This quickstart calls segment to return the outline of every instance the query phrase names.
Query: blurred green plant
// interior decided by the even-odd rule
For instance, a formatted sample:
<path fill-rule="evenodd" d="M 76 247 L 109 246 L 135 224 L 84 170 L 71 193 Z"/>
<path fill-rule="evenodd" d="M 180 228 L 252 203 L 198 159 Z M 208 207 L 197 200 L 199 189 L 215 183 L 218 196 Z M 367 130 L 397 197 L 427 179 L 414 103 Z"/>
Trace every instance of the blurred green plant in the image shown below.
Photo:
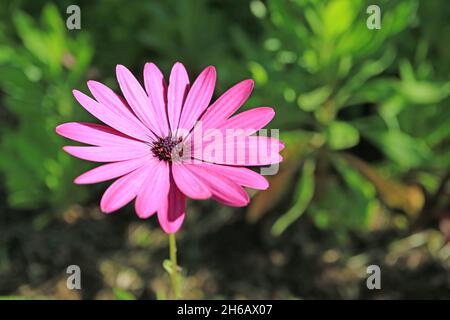
<path fill-rule="evenodd" d="M 424 168 L 423 174 L 432 175 L 438 180 L 449 165 L 448 146 L 450 111 L 444 104 L 450 93 L 450 83 L 435 80 L 432 62 L 427 59 L 427 43 L 409 43 L 409 54 L 417 59 L 414 67 L 407 57 L 397 54 L 402 49 L 401 37 L 418 22 L 418 2 L 414 0 L 400 1 L 378 1 L 382 11 L 381 30 L 368 30 L 366 9 L 371 3 L 362 0 L 298 1 L 270 0 L 263 2 L 256 0 L 251 2 L 250 9 L 261 20 L 265 33 L 262 39 L 254 40 L 241 33 L 235 39 L 249 62 L 248 66 L 261 93 L 259 99 L 271 102 L 278 107 L 276 127 L 282 128 L 287 151 L 284 171 L 291 172 L 300 171 L 292 207 L 274 223 L 272 230 L 277 236 L 306 211 L 319 228 L 331 228 L 337 233 L 343 235 L 349 230 L 368 228 L 381 203 L 393 209 L 399 209 L 412 216 L 416 216 L 424 206 L 425 196 L 419 187 L 402 183 L 389 177 L 401 178 Z M 249 211 L 251 217 L 260 216 L 274 205 L 261 206 L 263 199 L 282 199 L 269 194 L 277 192 L 272 188 L 257 195 Z M 283 184 L 292 184 L 291 178 L 273 177 L 278 189 Z M 309 141 L 307 149 L 297 143 L 299 132 Z M 385 161 L 378 161 L 378 169 L 367 163 L 380 160 L 379 153 Z M 409 181 L 422 184 L 418 176 Z M 363 158 L 354 157 L 359 153 Z"/>
<path fill-rule="evenodd" d="M 16 33 L 10 35 L 0 29 L 0 86 L 2 93 L 2 103 L 8 112 L 1 120 L 0 167 L 1 173 L 5 178 L 8 195 L 8 201 L 11 207 L 20 208 L 56 207 L 80 200 L 85 196 L 83 189 L 75 187 L 72 182 L 75 175 L 83 170 L 84 164 L 65 155 L 61 148 L 64 141 L 55 134 L 54 130 L 56 125 L 66 121 L 86 117 L 86 112 L 76 105 L 70 91 L 75 87 L 80 86 L 92 57 L 93 51 L 88 39 L 82 32 L 73 37 L 69 35 L 59 12 L 54 5 L 48 5 L 43 8 L 40 24 L 36 22 L 33 18 L 21 11 L 13 11 L 12 19 Z"/>
<path fill-rule="evenodd" d="M 146 28 L 139 33 L 139 40 L 141 44 L 153 51 L 159 62 L 167 68 L 172 65 L 174 61 L 180 60 L 188 66 L 192 73 L 196 74 L 209 64 L 217 67 L 222 86 L 219 90 L 223 92 L 226 87 L 239 81 L 244 77 L 250 76 L 242 61 L 242 54 L 238 51 L 235 43 L 229 40 L 245 26 L 247 32 L 259 32 L 251 26 L 257 21 L 248 10 L 242 10 L 242 3 L 201 0 L 184 1 L 170 0 L 162 2 L 147 2 L 143 9 L 150 18 L 145 21 Z"/>
<path fill-rule="evenodd" d="M 380 30 L 369 30 L 366 25 L 368 0 L 266 0 L 235 3 L 203 0 L 125 3 L 119 0 L 80 3 L 83 15 L 81 31 L 67 31 L 61 16 L 68 2 L 45 6 L 39 24 L 34 17 L 44 1 L 29 2 L 11 1 L 12 5 L 0 4 L 0 63 L 1 115 L 0 170 L 5 180 L 9 205 L 17 208 L 56 207 L 84 199 L 86 190 L 70 183 L 88 165 L 66 155 L 59 149 L 65 141 L 54 134 L 54 126 L 65 121 L 92 119 L 74 100 L 70 93 L 73 88 L 83 88 L 84 76 L 97 79 L 117 89 L 112 69 L 119 63 L 141 69 L 145 61 L 154 60 L 167 72 L 174 61 L 181 60 L 195 73 L 208 64 L 217 65 L 223 87 L 219 91 L 249 75 L 257 85 L 247 106 L 270 105 L 277 107 L 277 115 L 271 127 L 281 128 L 282 139 L 286 141 L 285 158 L 279 174 L 271 178 L 271 189 L 256 195 L 248 214 L 253 221 L 283 200 L 293 201 L 273 227 L 274 234 L 280 234 L 294 221 L 306 212 L 319 228 L 331 228 L 344 234 L 348 229 L 366 229 L 383 205 L 416 216 L 423 207 L 426 196 L 439 190 L 450 162 L 448 97 L 450 90 L 448 79 L 448 35 L 446 23 L 448 8 L 445 1 L 421 2 L 416 0 L 378 1 L 382 16 Z M 290 185 L 296 186 L 291 200 Z M 45 225 L 47 220 L 43 218 L 36 223 Z M 95 69 L 87 69 L 92 60 Z M 443 28 L 442 36 L 436 35 Z"/>

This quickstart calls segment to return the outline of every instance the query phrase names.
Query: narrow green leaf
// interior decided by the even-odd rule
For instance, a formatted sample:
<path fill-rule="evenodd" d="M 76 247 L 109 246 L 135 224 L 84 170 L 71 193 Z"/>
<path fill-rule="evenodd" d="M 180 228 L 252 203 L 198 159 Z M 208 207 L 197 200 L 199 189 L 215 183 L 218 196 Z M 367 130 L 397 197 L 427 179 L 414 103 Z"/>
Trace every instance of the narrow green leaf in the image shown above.
<path fill-rule="evenodd" d="M 313 159 L 307 159 L 304 163 L 301 176 L 297 186 L 295 203 L 293 207 L 276 221 L 272 228 L 272 233 L 277 236 L 284 232 L 287 227 L 288 227 L 303 214 L 312 199 L 314 194 L 315 182 L 314 172 L 315 168 L 315 163 Z"/>
<path fill-rule="evenodd" d="M 163 267 L 168 274 L 171 275 L 173 271 L 172 262 L 170 260 L 166 259 L 163 262 Z"/>

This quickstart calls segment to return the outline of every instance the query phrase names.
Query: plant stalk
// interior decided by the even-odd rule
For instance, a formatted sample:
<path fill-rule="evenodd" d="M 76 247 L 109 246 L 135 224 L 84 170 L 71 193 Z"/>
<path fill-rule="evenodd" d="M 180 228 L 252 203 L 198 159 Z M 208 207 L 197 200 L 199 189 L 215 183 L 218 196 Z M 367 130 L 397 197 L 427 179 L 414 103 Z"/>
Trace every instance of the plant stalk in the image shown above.
<path fill-rule="evenodd" d="M 178 272 L 177 257 L 176 238 L 174 232 L 173 234 L 169 234 L 169 241 L 170 259 L 172 267 L 172 271 L 170 275 L 171 277 L 172 286 L 173 292 L 175 299 L 180 299 L 181 297 L 180 285 Z"/>

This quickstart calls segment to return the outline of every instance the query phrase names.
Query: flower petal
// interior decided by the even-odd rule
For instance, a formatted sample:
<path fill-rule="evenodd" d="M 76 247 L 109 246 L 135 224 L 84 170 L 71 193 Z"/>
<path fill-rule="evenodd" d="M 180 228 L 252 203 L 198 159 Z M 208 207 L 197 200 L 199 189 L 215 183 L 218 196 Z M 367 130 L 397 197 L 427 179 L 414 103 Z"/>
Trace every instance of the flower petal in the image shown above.
<path fill-rule="evenodd" d="M 178 127 L 183 106 L 186 97 L 189 89 L 189 78 L 186 70 L 184 66 L 179 61 L 173 65 L 171 72 L 168 89 L 168 117 L 170 125 L 172 131 L 175 131 Z"/>
<path fill-rule="evenodd" d="M 253 89 L 254 84 L 253 80 L 249 79 L 240 82 L 228 90 L 217 99 L 207 110 L 200 120 L 201 120 L 203 128 L 218 128 L 222 122 L 227 119 L 244 104 L 250 95 Z"/>
<path fill-rule="evenodd" d="M 207 163 L 201 164 L 210 169 L 227 177 L 237 184 L 246 187 L 259 190 L 266 190 L 269 186 L 267 179 L 258 173 L 252 170 L 247 168 L 231 166 L 211 164 Z"/>
<path fill-rule="evenodd" d="M 147 134 L 145 130 L 140 130 L 139 126 L 136 126 L 136 124 L 127 120 L 126 118 L 122 117 L 114 112 L 109 108 L 99 103 L 93 99 L 81 92 L 77 90 L 73 90 L 73 94 L 77 101 L 90 113 L 95 117 L 104 123 L 121 132 L 127 135 L 140 140 L 145 141 L 151 141 L 152 137 Z M 151 132 L 148 129 L 147 132 Z"/>
<path fill-rule="evenodd" d="M 121 65 L 117 65 L 116 70 L 116 74 L 118 82 L 124 96 L 138 118 L 152 131 L 159 136 L 163 136 L 163 132 L 160 125 L 157 121 L 156 113 L 151 103 L 149 98 L 139 82 L 127 68 Z"/>
<path fill-rule="evenodd" d="M 190 164 L 189 167 L 191 172 L 195 174 L 205 185 L 207 185 L 215 200 L 230 206 L 240 207 L 245 206 L 249 203 L 250 200 L 248 195 L 244 189 L 226 176 L 217 171 L 211 166 L 206 166 L 202 164 Z"/>
<path fill-rule="evenodd" d="M 178 188 L 171 176 L 170 189 L 168 195 L 160 207 L 157 212 L 159 222 L 163 230 L 168 234 L 175 233 L 179 230 L 184 221 L 185 217 L 186 207 L 186 197 Z"/>
<path fill-rule="evenodd" d="M 253 136 L 239 135 L 234 139 L 225 137 L 222 142 L 221 140 L 210 143 L 208 139 L 202 144 L 198 143 L 193 145 L 193 150 L 192 155 L 197 159 L 212 163 L 239 166 L 256 166 L 267 165 L 281 162 L 282 158 L 279 152 L 285 147 L 278 139 L 262 136 Z"/>
<path fill-rule="evenodd" d="M 143 157 L 149 154 L 149 149 L 145 147 L 125 146 L 108 146 L 104 147 L 90 146 L 64 146 L 63 150 L 75 157 L 85 160 L 97 162 L 111 162 L 127 160 Z"/>
<path fill-rule="evenodd" d="M 100 204 L 101 211 L 105 213 L 110 213 L 119 209 L 127 204 L 133 200 L 136 196 L 144 180 L 145 176 L 143 174 L 146 169 L 145 167 L 142 167 L 118 179 L 112 184 L 108 188 L 103 195 Z"/>
<path fill-rule="evenodd" d="M 216 78 L 216 72 L 214 66 L 210 66 L 205 68 L 195 81 L 190 89 L 185 101 L 182 112 L 178 128 L 188 131 L 192 129 L 195 123 L 208 106 L 212 97 L 214 90 Z"/>
<path fill-rule="evenodd" d="M 200 145 L 195 145 L 195 139 L 201 138 L 201 142 L 203 145 L 203 150 L 212 143 L 217 143 L 217 135 L 220 135 L 219 141 L 226 141 L 228 134 L 232 139 L 232 136 L 238 136 L 240 137 L 249 136 L 261 129 L 268 123 L 269 123 L 275 114 L 274 109 L 267 107 L 260 107 L 243 112 L 224 121 L 216 128 L 206 128 L 206 130 L 200 126 L 196 126 L 195 128 L 185 140 L 183 145 L 196 147 L 192 151 L 198 150 Z"/>
<path fill-rule="evenodd" d="M 148 96 L 154 109 L 156 118 L 163 137 L 167 136 L 169 132 L 169 127 L 166 108 L 167 104 L 166 98 L 167 96 L 167 87 L 163 75 L 157 66 L 153 63 L 146 63 L 144 69 L 144 78 L 145 88 Z"/>
<path fill-rule="evenodd" d="M 146 178 L 137 196 L 135 206 L 137 215 L 141 218 L 147 218 L 154 214 L 160 206 L 162 199 L 166 199 L 169 189 L 169 166 L 167 162 L 156 160 L 148 167 L 151 169 L 146 172 Z"/>
<path fill-rule="evenodd" d="M 104 106 L 104 108 L 108 108 L 112 113 L 116 115 L 133 127 L 144 133 L 146 137 L 154 137 L 154 135 L 136 116 L 127 104 L 125 100 L 108 87 L 101 83 L 96 81 L 91 80 L 87 82 L 88 87 L 92 94 L 98 102 Z"/>
<path fill-rule="evenodd" d="M 181 192 L 190 198 L 198 200 L 206 199 L 211 197 L 211 193 L 208 188 L 201 180 L 197 178 L 195 174 L 191 172 L 189 164 L 186 165 L 182 163 L 173 162 L 172 167 L 172 172 L 174 180 Z"/>
<path fill-rule="evenodd" d="M 97 146 L 107 146 L 130 145 L 145 145 L 143 142 L 130 138 L 122 133 L 107 126 L 92 123 L 80 122 L 73 122 L 62 124 L 56 127 L 56 132 L 60 135 L 75 141 Z"/>
<path fill-rule="evenodd" d="M 234 116 L 223 122 L 219 127 L 221 129 L 241 129 L 245 130 L 247 135 L 252 134 L 266 126 L 273 118 L 275 114 L 274 110 L 269 107 L 259 107 L 242 112 Z"/>
<path fill-rule="evenodd" d="M 84 173 L 77 177 L 74 181 L 74 183 L 79 184 L 89 184 L 101 182 L 117 178 L 124 175 L 129 173 L 141 167 L 150 162 L 151 162 L 152 158 L 151 156 L 144 157 L 128 160 L 117 162 L 110 163 L 99 166 Z"/>

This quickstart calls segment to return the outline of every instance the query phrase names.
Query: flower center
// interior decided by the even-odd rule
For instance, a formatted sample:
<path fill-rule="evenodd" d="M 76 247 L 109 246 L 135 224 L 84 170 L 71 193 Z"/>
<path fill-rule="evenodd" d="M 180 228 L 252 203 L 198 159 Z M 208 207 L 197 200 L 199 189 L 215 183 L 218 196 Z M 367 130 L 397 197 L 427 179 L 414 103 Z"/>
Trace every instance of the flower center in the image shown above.
<path fill-rule="evenodd" d="M 182 140 L 182 137 L 178 138 L 168 136 L 164 138 L 160 138 L 151 145 L 151 150 L 153 154 L 157 158 L 162 161 L 172 161 L 172 156 L 179 157 L 177 156 L 182 156 L 182 148 L 178 148 L 182 145 L 178 146 Z"/>

